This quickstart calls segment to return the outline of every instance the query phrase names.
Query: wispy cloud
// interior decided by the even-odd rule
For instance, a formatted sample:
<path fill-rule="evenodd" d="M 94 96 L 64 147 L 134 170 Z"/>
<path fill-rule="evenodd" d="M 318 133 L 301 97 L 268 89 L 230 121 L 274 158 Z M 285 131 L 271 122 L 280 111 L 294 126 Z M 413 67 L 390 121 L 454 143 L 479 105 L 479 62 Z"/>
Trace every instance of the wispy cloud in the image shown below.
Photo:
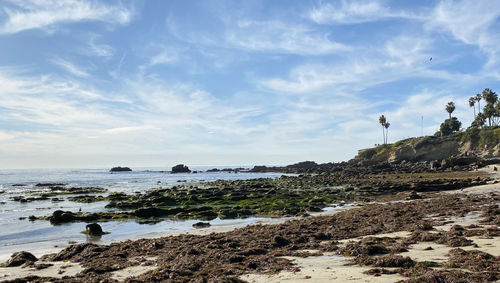
<path fill-rule="evenodd" d="M 356 24 L 375 21 L 383 19 L 392 18 L 421 19 L 424 17 L 404 11 L 394 11 L 384 4 L 387 1 L 372 1 L 374 0 L 351 1 L 341 0 L 336 3 L 322 3 L 309 11 L 308 17 L 315 22 L 321 24 Z"/>
<path fill-rule="evenodd" d="M 486 66 L 491 67 L 500 61 L 500 35 L 499 31 L 500 27 L 498 20 L 500 17 L 500 2 L 483 0 L 479 1 L 469 0 L 456 1 L 442 0 L 435 8 L 427 23 L 428 29 L 440 29 L 451 34 L 454 38 L 467 44 L 475 45 L 488 55 L 490 60 Z"/>
<path fill-rule="evenodd" d="M 15 33 L 32 29 L 52 29 L 57 25 L 63 23 L 70 23 L 84 21 L 99 21 L 114 24 L 118 24 L 123 25 L 129 23 L 132 17 L 132 11 L 119 2 L 113 1 L 115 5 L 110 4 L 93 0 L 89 1 L 71 0 L 47 0 L 43 1 L 31 0 L 7 0 L 0 6 L 7 17 L 0 29 L 1 33 Z"/>
<path fill-rule="evenodd" d="M 305 26 L 276 21 L 268 21 L 264 22 L 254 21 L 238 21 L 234 27 L 230 27 L 226 32 L 226 42 L 235 47 L 250 51 L 265 52 L 288 53 L 306 55 L 318 55 L 350 50 L 349 46 L 332 41 L 328 38 L 328 34 L 323 32 L 319 32 Z"/>
<path fill-rule="evenodd" d="M 90 75 L 87 71 L 80 67 L 66 60 L 59 58 L 54 58 L 51 62 L 57 65 L 62 68 L 66 71 L 76 76 L 81 77 L 89 77 Z"/>
<path fill-rule="evenodd" d="M 97 35 L 93 34 L 92 34 L 89 39 L 87 47 L 84 51 L 85 54 L 92 56 L 96 56 L 108 58 L 113 56 L 115 52 L 115 49 L 109 45 L 105 44 L 100 44 L 96 42 L 98 37 Z"/>
<path fill-rule="evenodd" d="M 439 63 L 433 64 L 430 59 L 436 50 L 430 39 L 426 37 L 399 35 L 391 38 L 378 48 L 368 49 L 356 49 L 345 61 L 323 64 L 302 64 L 292 69 L 289 73 L 288 78 L 265 78 L 258 80 L 259 85 L 270 90 L 283 93 L 308 94 L 321 93 L 326 89 L 333 89 L 337 92 L 347 89 L 359 91 L 384 83 L 395 82 L 412 77 L 438 79 L 448 81 L 459 80 L 466 82 L 473 79 L 471 75 L 457 73 L 439 68 Z M 443 54 L 442 60 L 446 61 L 447 54 Z"/>

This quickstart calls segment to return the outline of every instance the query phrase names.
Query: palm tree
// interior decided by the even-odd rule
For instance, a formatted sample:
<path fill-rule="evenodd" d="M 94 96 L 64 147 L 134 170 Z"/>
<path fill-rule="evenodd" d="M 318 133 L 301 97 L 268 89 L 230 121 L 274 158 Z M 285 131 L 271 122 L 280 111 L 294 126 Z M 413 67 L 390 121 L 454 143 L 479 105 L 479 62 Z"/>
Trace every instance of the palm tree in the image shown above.
<path fill-rule="evenodd" d="M 386 130 L 385 142 L 387 143 L 388 141 L 388 129 L 390 125 L 389 121 L 388 123 L 387 121 L 384 126 Z"/>
<path fill-rule="evenodd" d="M 476 116 L 475 108 L 475 104 L 476 102 L 475 97 L 470 97 L 469 100 L 469 106 L 473 108 L 474 114 L 474 119 Z"/>
<path fill-rule="evenodd" d="M 379 118 L 379 122 L 382 126 L 383 132 L 383 141 L 384 145 L 386 143 L 385 126 L 387 122 L 385 117 L 386 116 L 382 115 Z"/>
<path fill-rule="evenodd" d="M 480 95 L 479 93 L 475 95 L 475 100 L 477 101 L 478 105 L 478 114 L 480 114 L 481 113 L 480 102 L 482 98 L 481 93 Z"/>
<path fill-rule="evenodd" d="M 445 110 L 446 108 L 446 110 L 449 114 L 449 119 L 451 119 L 451 113 L 455 110 L 455 106 L 454 102 L 448 102 L 448 105 L 447 103 Z"/>
<path fill-rule="evenodd" d="M 494 104 L 498 99 L 498 98 L 497 94 L 490 89 L 488 88 L 486 88 L 482 93 L 482 98 L 488 103 Z"/>

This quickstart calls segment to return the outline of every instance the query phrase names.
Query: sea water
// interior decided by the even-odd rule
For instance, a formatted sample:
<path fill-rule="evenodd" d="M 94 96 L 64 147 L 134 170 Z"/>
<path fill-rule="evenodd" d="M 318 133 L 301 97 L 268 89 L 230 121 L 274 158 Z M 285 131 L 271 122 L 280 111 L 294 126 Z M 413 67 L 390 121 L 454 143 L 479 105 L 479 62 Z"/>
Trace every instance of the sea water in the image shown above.
<path fill-rule="evenodd" d="M 100 223 L 104 231 L 111 232 L 100 237 L 90 237 L 81 233 L 85 228 L 86 223 L 81 222 L 53 225 L 48 221 L 41 220 L 31 221 L 26 219 L 30 216 L 49 216 L 54 211 L 59 209 L 63 210 L 89 212 L 104 211 L 108 201 L 85 204 L 69 201 L 67 197 L 75 195 L 61 195 L 56 197 L 65 201 L 54 202 L 49 199 L 23 203 L 11 199 L 17 196 L 29 197 L 33 193 L 41 193 L 50 191 L 47 187 L 36 187 L 37 183 L 62 183 L 71 187 L 101 187 L 107 189 L 106 193 L 97 195 L 106 195 L 113 192 L 123 192 L 127 194 L 132 194 L 138 191 L 143 192 L 152 188 L 167 187 L 185 182 L 206 182 L 218 180 L 238 180 L 260 178 L 277 178 L 284 174 L 276 173 L 251 173 L 205 172 L 209 167 L 193 168 L 200 173 L 190 173 L 170 174 L 166 168 L 136 168 L 131 172 L 122 172 L 110 173 L 108 169 L 52 169 L 0 170 L 0 217 L 0 261 L 5 261 L 13 252 L 24 250 L 32 252 L 37 255 L 52 251 L 56 248 L 63 248 L 74 242 L 81 243 L 86 242 L 107 243 L 114 241 L 139 238 L 143 236 L 186 232 L 195 229 L 191 226 L 197 220 L 166 220 L 153 224 L 141 224 L 133 220 L 125 221 L 113 221 Z M 222 220 L 218 219 L 211 221 L 212 225 L 226 225 L 241 226 L 259 222 L 261 218 L 252 217 L 247 219 Z"/>

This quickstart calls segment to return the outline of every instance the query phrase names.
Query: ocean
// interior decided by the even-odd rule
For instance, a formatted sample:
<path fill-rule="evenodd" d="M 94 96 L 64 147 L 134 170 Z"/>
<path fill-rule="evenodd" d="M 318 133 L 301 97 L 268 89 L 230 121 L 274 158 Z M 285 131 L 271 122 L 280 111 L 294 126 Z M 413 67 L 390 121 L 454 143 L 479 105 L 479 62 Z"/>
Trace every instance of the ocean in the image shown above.
<path fill-rule="evenodd" d="M 143 191 L 153 188 L 166 187 L 185 182 L 206 182 L 218 180 L 229 180 L 263 178 L 277 178 L 284 174 L 278 173 L 248 173 L 204 172 L 212 167 L 192 167 L 200 173 L 190 173 L 170 174 L 167 168 L 134 168 L 132 172 L 109 173 L 109 169 L 50 169 L 0 170 L 0 261 L 5 261 L 14 252 L 24 250 L 39 255 L 66 247 L 72 243 L 94 242 L 100 244 L 106 244 L 115 241 L 168 234 L 180 233 L 195 230 L 192 226 L 197 220 L 167 220 L 154 224 L 140 224 L 135 221 L 113 221 L 100 223 L 104 231 L 111 232 L 100 237 L 89 237 L 81 232 L 85 230 L 86 223 L 78 222 L 59 225 L 53 225 L 44 220 L 31 221 L 24 219 L 32 215 L 39 216 L 46 216 L 58 209 L 64 210 L 89 212 L 104 211 L 108 201 L 85 204 L 70 201 L 66 198 L 73 195 L 55 196 L 65 201 L 55 202 L 48 200 L 40 200 L 22 203 L 12 199 L 17 196 L 27 197 L 34 193 L 46 192 L 49 188 L 37 187 L 37 183 L 61 183 L 74 187 L 89 187 L 98 186 L 108 190 L 104 195 L 114 192 L 121 192 L 132 194 L 137 191 Z M 211 221 L 212 226 L 222 226 L 226 225 L 241 226 L 258 222 L 263 218 L 252 217 L 245 219 L 222 220 L 218 219 Z"/>

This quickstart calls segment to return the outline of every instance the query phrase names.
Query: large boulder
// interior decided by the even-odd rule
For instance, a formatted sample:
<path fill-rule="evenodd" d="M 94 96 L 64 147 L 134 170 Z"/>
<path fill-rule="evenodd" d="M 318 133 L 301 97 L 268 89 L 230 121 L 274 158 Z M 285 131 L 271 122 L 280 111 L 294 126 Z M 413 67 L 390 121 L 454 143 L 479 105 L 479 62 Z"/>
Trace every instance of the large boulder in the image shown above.
<path fill-rule="evenodd" d="M 191 171 L 188 167 L 183 164 L 179 164 L 173 167 L 172 168 L 171 173 L 190 173 Z"/>
<path fill-rule="evenodd" d="M 99 224 L 95 223 L 91 223 L 86 225 L 86 230 L 88 234 L 88 235 L 95 236 L 100 236 L 104 234 L 104 233 L 101 226 Z"/>
<path fill-rule="evenodd" d="M 76 220 L 78 219 L 78 216 L 73 213 L 74 212 L 69 211 L 55 210 L 52 215 L 49 219 L 52 224 L 57 224 L 75 221 Z"/>
<path fill-rule="evenodd" d="M 33 262 L 37 261 L 38 260 L 34 255 L 30 253 L 25 251 L 20 251 L 22 252 L 16 252 L 12 254 L 10 259 L 7 262 L 6 266 L 8 267 L 12 267 L 19 266 L 26 263 Z"/>

